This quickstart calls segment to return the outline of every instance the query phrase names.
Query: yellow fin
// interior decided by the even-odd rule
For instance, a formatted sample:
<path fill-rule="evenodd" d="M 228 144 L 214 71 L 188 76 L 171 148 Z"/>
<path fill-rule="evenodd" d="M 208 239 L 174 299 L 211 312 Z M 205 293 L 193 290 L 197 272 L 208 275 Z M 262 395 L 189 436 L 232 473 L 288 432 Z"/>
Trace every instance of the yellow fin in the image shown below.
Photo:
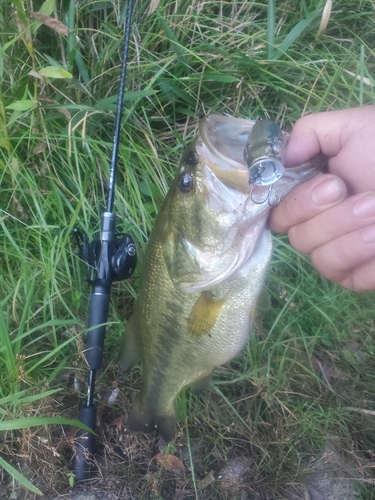
<path fill-rule="evenodd" d="M 201 337 L 211 331 L 215 324 L 223 306 L 225 303 L 225 299 L 215 300 L 211 292 L 203 291 L 200 295 L 193 308 L 188 319 L 188 332 L 194 337 Z"/>

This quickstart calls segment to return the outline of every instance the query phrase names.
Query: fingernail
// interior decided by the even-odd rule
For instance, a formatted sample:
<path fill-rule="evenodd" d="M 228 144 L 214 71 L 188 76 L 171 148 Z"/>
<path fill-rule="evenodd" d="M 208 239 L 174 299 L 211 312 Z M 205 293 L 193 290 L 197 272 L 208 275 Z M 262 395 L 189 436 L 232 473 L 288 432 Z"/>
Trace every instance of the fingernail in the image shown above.
<path fill-rule="evenodd" d="M 370 217 L 375 215 L 375 193 L 370 193 L 354 203 L 353 208 L 353 213 L 359 218 L 363 218 Z"/>
<path fill-rule="evenodd" d="M 363 240 L 367 243 L 374 243 L 375 241 L 375 225 L 371 225 L 362 230 L 362 236 Z"/>
<path fill-rule="evenodd" d="M 343 187 L 342 182 L 335 178 L 330 179 L 326 180 L 321 183 L 313 189 L 311 196 L 314 203 L 319 206 L 323 206 L 334 202 L 338 200 L 342 196 L 343 192 Z"/>

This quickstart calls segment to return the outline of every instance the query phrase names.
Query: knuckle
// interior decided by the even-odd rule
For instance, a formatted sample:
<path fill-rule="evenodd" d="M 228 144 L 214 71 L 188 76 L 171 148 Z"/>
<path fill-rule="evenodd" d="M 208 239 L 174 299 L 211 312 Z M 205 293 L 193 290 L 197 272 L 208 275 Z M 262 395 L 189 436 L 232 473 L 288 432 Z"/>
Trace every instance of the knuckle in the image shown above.
<path fill-rule="evenodd" d="M 305 188 L 305 186 L 297 186 L 292 192 L 288 194 L 284 201 L 284 216 L 285 220 L 289 221 L 289 227 L 290 227 L 304 221 L 305 217 L 304 216 L 304 202 L 305 196 L 303 192 L 302 192 Z"/>
<path fill-rule="evenodd" d="M 323 276 L 332 281 L 341 284 L 347 288 L 354 289 L 354 283 L 350 281 L 350 277 L 353 271 L 354 266 L 352 251 L 351 247 L 338 240 L 335 240 L 312 251 L 310 255 L 311 261 L 314 266 Z M 345 285 L 342 283 L 348 283 Z"/>
<path fill-rule="evenodd" d="M 375 259 L 374 259 L 353 270 L 352 275 L 352 280 L 351 282 L 352 286 L 350 289 L 357 292 L 364 291 L 375 290 Z"/>
<path fill-rule="evenodd" d="M 305 254 L 309 254 L 310 252 L 307 243 L 304 238 L 300 236 L 300 227 L 301 226 L 297 225 L 291 227 L 288 232 L 288 237 L 291 244 L 296 250 L 300 252 Z"/>
<path fill-rule="evenodd" d="M 270 224 L 273 229 L 278 232 L 287 232 L 291 225 L 289 218 L 287 214 L 286 204 L 286 200 L 282 200 L 278 206 L 272 209 L 269 221 Z"/>

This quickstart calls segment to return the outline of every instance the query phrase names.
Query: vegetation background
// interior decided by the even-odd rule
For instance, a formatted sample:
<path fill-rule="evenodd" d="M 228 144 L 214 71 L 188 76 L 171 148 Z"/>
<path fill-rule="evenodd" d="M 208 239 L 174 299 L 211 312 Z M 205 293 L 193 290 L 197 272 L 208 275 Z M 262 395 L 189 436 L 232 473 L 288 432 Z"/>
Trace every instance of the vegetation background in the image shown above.
<path fill-rule="evenodd" d="M 375 16 L 373 1 L 336 0 L 330 12 L 328 0 L 243 1 L 185 0 L 137 0 L 134 8 L 115 206 L 119 227 L 133 236 L 139 251 L 139 266 L 130 281 L 114 285 L 103 368 L 97 382 L 100 485 L 122 498 L 150 499 L 215 498 L 308 498 L 307 484 L 313 458 L 333 447 L 341 458 L 338 477 L 355 479 L 358 498 L 374 498 L 375 400 L 374 293 L 355 294 L 326 281 L 310 266 L 308 259 L 292 250 L 284 236 L 275 237 L 275 252 L 267 284 L 272 308 L 258 315 L 252 340 L 239 358 L 219 370 L 210 390 L 198 399 L 185 392 L 177 402 L 181 422 L 175 443 L 164 449 L 156 437 L 128 433 L 123 418 L 140 386 L 140 369 L 121 381 L 115 365 L 120 339 L 136 295 L 143 253 L 154 217 L 176 169 L 182 149 L 195 135 L 198 118 L 213 112 L 251 118 L 265 113 L 289 131 L 301 114 L 375 103 L 374 50 Z M 99 229 L 99 218 L 105 202 L 122 47 L 126 2 L 89 0 L 16 0 L 12 2 L 0 1 L 0 254 L 0 434 L 1 498 L 34 498 L 40 493 L 66 492 L 71 484 L 70 466 L 74 427 L 67 427 L 67 419 L 76 419 L 79 396 L 85 392 L 86 376 L 83 341 L 90 288 L 85 282 L 85 265 L 79 260 L 70 230 L 77 226 L 91 238 Z"/>

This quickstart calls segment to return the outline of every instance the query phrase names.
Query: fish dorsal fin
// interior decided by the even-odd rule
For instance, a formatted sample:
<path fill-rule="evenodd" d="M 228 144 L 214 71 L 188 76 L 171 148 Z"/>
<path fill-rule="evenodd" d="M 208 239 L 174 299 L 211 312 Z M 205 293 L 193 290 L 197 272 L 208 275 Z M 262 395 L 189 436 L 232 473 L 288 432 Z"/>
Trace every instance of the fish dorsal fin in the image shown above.
<path fill-rule="evenodd" d="M 214 326 L 225 303 L 224 299 L 215 300 L 212 293 L 208 291 L 203 291 L 195 303 L 188 319 L 188 331 L 190 335 L 196 338 L 199 338 L 209 333 Z"/>

